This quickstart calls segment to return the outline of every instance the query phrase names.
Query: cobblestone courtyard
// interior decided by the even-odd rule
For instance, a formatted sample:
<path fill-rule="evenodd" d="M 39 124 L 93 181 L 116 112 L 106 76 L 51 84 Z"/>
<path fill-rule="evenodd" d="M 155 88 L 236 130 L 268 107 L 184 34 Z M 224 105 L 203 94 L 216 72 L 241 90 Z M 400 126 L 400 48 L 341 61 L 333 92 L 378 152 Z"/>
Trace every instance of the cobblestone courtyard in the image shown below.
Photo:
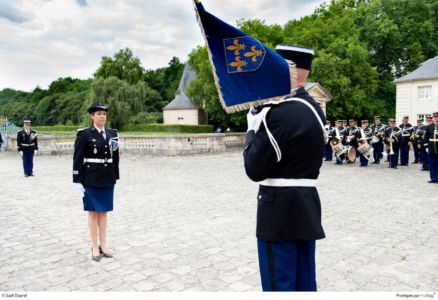
<path fill-rule="evenodd" d="M 87 215 L 82 209 L 81 195 L 72 182 L 72 160 L 70 156 L 35 156 L 35 177 L 23 178 L 19 154 L 1 152 L 0 157 L 0 290 L 55 291 L 260 291 L 256 248 L 255 227 L 257 185 L 245 176 L 241 152 L 213 155 L 177 157 L 121 156 L 121 179 L 116 186 L 115 211 L 109 214 L 108 247 L 115 255 L 114 259 L 103 259 L 99 264 L 91 260 Z M 438 185 L 427 184 L 428 173 L 419 171 L 418 164 L 391 170 L 384 164 L 360 169 L 358 164 L 339 166 L 324 162 L 318 185 L 322 203 L 323 223 L 328 238 L 317 242 L 317 277 L 319 291 L 399 291 L 438 290 Z"/>

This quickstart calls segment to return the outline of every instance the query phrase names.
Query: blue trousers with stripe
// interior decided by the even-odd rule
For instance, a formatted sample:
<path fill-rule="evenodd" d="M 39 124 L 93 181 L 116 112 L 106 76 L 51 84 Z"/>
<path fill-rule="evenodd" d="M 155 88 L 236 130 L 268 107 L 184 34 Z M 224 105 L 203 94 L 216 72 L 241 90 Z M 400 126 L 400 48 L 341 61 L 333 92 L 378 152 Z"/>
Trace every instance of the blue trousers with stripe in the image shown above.
<path fill-rule="evenodd" d="M 258 239 L 258 248 L 259 264 L 262 286 L 263 291 L 317 291 L 316 279 L 315 256 L 315 240 L 308 241 L 302 240 L 271 242 Z"/>
<path fill-rule="evenodd" d="M 438 154 L 429 154 L 430 170 L 430 175 L 431 181 L 436 182 L 438 182 Z"/>
<path fill-rule="evenodd" d="M 427 154 L 426 150 L 424 146 L 420 148 L 420 154 L 421 160 L 423 165 L 422 166 L 423 170 L 425 170 L 429 169 L 430 165 L 428 152 Z"/>
<path fill-rule="evenodd" d="M 23 166 L 24 174 L 27 175 L 32 175 L 33 173 L 33 159 L 34 153 L 32 152 L 28 153 L 23 153 L 22 159 L 23 161 Z"/>
<path fill-rule="evenodd" d="M 408 144 L 406 145 L 400 145 L 400 164 L 403 165 L 408 165 L 409 163 L 409 157 L 410 145 Z"/>

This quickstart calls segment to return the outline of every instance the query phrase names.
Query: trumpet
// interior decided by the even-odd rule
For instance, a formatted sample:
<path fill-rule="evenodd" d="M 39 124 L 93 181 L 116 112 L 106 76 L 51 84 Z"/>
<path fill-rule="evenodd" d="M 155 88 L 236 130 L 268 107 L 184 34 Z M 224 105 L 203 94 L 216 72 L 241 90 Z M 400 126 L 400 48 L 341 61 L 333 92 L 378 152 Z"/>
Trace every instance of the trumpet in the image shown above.
<path fill-rule="evenodd" d="M 394 131 L 393 129 L 389 138 L 390 147 L 390 151 L 389 155 L 394 155 L 393 146 L 393 141 Z"/>

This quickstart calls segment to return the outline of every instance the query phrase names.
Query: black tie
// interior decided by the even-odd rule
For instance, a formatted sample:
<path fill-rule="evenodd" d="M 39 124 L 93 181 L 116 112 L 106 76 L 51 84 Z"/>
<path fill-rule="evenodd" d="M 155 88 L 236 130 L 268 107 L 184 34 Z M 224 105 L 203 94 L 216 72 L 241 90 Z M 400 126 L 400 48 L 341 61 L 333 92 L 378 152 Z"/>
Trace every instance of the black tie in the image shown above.
<path fill-rule="evenodd" d="M 101 131 L 100 133 L 103 139 L 105 140 L 105 138 L 104 131 Z"/>

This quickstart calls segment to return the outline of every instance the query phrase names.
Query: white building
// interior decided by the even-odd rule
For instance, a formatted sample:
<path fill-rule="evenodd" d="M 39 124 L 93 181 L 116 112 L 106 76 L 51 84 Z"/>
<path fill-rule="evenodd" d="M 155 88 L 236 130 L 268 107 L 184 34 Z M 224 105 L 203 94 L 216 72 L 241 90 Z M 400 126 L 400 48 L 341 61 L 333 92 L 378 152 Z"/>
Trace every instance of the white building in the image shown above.
<path fill-rule="evenodd" d="M 321 84 L 313 82 L 313 83 L 310 82 L 305 84 L 305 89 L 309 94 L 311 96 L 319 103 L 324 113 L 326 115 L 327 103 L 328 102 L 332 100 L 332 96 L 331 95 Z"/>
<path fill-rule="evenodd" d="M 400 78 L 395 80 L 396 88 L 396 116 L 397 124 L 401 124 L 403 116 L 407 115 L 411 124 L 415 124 L 417 119 L 421 119 L 425 120 L 427 116 L 431 116 L 433 111 L 438 111 L 438 56 L 437 56 L 422 63 L 419 68 L 408 74 Z"/>
<path fill-rule="evenodd" d="M 188 64 L 186 64 L 183 72 L 179 86 L 175 94 L 175 98 L 167 105 L 163 109 L 163 118 L 164 124 L 172 124 L 195 125 L 200 125 L 207 124 L 207 116 L 203 109 L 198 108 L 196 104 L 185 94 L 185 91 L 192 80 L 196 78 L 196 72 L 190 68 Z"/>

